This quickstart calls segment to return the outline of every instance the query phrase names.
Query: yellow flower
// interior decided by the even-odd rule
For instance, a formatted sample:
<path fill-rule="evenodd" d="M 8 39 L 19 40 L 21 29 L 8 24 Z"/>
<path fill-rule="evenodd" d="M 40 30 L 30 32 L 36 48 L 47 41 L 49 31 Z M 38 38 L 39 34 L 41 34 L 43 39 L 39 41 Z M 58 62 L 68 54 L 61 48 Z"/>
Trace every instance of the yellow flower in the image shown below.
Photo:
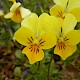
<path fill-rule="evenodd" d="M 79 43 L 80 39 L 80 35 L 78 30 L 74 30 L 75 26 L 76 26 L 77 22 L 74 16 L 73 15 L 68 13 L 63 21 L 63 24 L 56 23 L 57 21 L 55 17 L 54 21 L 51 17 L 53 16 L 50 17 L 49 15 L 45 14 L 41 15 L 40 18 L 44 21 L 40 21 L 44 23 L 42 25 L 44 26 L 42 26 L 45 31 L 50 31 L 55 33 L 57 39 L 57 43 L 54 49 L 54 54 L 56 54 L 60 56 L 62 56 L 60 57 L 64 60 L 68 57 L 72 55 L 76 50 L 77 49 L 76 45 Z M 50 22 L 50 26 L 47 26 L 47 24 L 49 24 Z M 50 21 L 49 22 L 47 21 L 49 18 Z M 53 25 L 54 22 L 55 23 L 57 24 L 55 25 Z"/>
<path fill-rule="evenodd" d="M 8 18 L 12 18 L 10 19 L 17 23 L 20 23 L 24 17 L 25 18 L 27 15 L 28 17 L 31 13 L 31 11 L 22 7 L 21 8 L 21 3 L 17 2 L 19 3 L 14 2 L 14 3 L 10 9 L 10 12 L 3 17 Z"/>
<path fill-rule="evenodd" d="M 8 1 L 16 2 L 16 0 L 10 0 Z"/>
<path fill-rule="evenodd" d="M 78 23 L 79 21 L 80 23 L 80 0 L 55 0 L 53 1 L 57 4 L 53 6 L 50 10 L 50 14 L 56 16 L 56 17 L 64 19 L 66 14 L 69 13 L 73 14 L 76 18 Z"/>
<path fill-rule="evenodd" d="M 50 32 L 48 31 L 49 32 L 44 32 L 41 26 L 40 21 L 38 17 L 35 13 L 32 13 L 32 14 L 23 20 L 21 24 L 23 26 L 21 27 L 15 32 L 14 37 L 19 43 L 24 45 L 28 47 L 26 47 L 22 50 L 22 54 L 23 53 L 28 57 L 30 64 L 34 64 L 35 62 L 40 61 L 44 58 L 44 53 L 42 49 L 47 49 L 51 48 L 55 45 L 57 40 L 56 41 L 56 36 Z"/>

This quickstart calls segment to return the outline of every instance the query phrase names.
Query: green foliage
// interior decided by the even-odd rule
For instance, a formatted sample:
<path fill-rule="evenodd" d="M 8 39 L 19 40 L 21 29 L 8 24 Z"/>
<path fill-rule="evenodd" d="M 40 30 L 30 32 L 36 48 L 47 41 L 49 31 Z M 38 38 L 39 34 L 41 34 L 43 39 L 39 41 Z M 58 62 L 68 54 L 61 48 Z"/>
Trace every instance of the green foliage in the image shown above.
<path fill-rule="evenodd" d="M 18 77 L 21 77 L 21 67 L 15 67 L 14 70 L 14 75 Z"/>
<path fill-rule="evenodd" d="M 16 50 L 15 55 L 16 57 L 22 60 L 24 60 L 24 57 L 25 59 L 23 52 L 22 54 L 21 50 Z"/>

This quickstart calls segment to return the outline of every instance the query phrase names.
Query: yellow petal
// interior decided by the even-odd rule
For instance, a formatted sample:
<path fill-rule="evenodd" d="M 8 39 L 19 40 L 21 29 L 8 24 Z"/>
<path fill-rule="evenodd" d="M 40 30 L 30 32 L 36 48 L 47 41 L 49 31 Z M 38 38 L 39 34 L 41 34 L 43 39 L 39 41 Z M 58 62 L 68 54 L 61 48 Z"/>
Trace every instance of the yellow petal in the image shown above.
<path fill-rule="evenodd" d="M 60 18 L 64 19 L 65 18 L 64 13 L 64 8 L 63 10 L 62 6 L 58 5 L 53 6 L 50 10 L 50 14 L 58 18 Z"/>
<path fill-rule="evenodd" d="M 41 48 L 38 48 L 38 51 L 34 50 L 36 51 L 32 50 L 33 51 L 30 50 L 31 46 L 24 48 L 22 52 L 23 53 L 28 57 L 30 64 L 34 64 L 35 62 L 40 61 L 44 58 L 44 53 Z"/>
<path fill-rule="evenodd" d="M 45 31 L 44 30 L 41 24 L 40 25 L 40 21 L 37 28 L 37 35 L 36 36 L 37 38 L 43 34 L 44 34 Z"/>
<path fill-rule="evenodd" d="M 65 9 L 67 5 L 68 0 L 54 0 L 54 4 L 55 3 L 58 5 L 60 5 Z"/>
<path fill-rule="evenodd" d="M 26 26 L 28 28 L 36 35 L 37 33 L 38 22 L 38 18 L 37 14 L 33 13 L 32 14 L 24 19 L 21 23 L 22 26 Z"/>
<path fill-rule="evenodd" d="M 56 17 L 48 15 L 47 13 L 44 13 L 40 15 L 39 20 L 40 23 L 44 31 L 49 31 L 54 33 L 52 34 L 56 33 L 54 34 L 59 35 L 59 33 L 61 29 L 61 23 L 62 25 L 61 21 L 58 21 L 60 20 L 56 18 Z"/>
<path fill-rule="evenodd" d="M 57 45 L 54 50 L 54 54 L 56 54 L 60 56 L 63 60 L 67 60 L 65 59 L 67 58 L 73 54 L 77 49 L 77 47 L 75 46 L 70 46 L 66 45 L 65 49 L 61 48 L 63 49 L 59 49 L 58 45 Z"/>
<path fill-rule="evenodd" d="M 6 18 L 10 18 L 14 15 L 12 14 L 14 13 L 10 12 L 4 16 Z"/>
<path fill-rule="evenodd" d="M 80 22 L 80 7 L 75 7 L 77 8 L 73 8 L 69 10 L 70 13 L 74 15 L 77 20 L 77 22 Z"/>
<path fill-rule="evenodd" d="M 14 22 L 19 23 L 22 21 L 22 17 L 19 10 L 18 10 L 14 12 L 11 18 Z"/>
<path fill-rule="evenodd" d="M 80 7 L 80 0 L 69 0 L 68 5 L 68 9 L 77 8 L 75 7 Z"/>
<path fill-rule="evenodd" d="M 39 42 L 39 46 L 40 45 L 42 49 L 47 49 L 51 48 L 55 46 L 57 41 L 56 36 L 51 32 L 47 32 L 43 34 L 38 38 Z"/>
<path fill-rule="evenodd" d="M 21 7 L 20 6 L 20 11 L 22 18 L 26 18 L 25 17 L 30 15 L 31 13 L 32 12 L 28 9 Z"/>
<path fill-rule="evenodd" d="M 20 8 L 18 7 L 22 4 L 18 2 L 19 3 L 14 2 L 14 3 L 10 9 L 10 11 L 14 12 L 17 8 Z"/>
<path fill-rule="evenodd" d="M 71 14 L 67 14 L 65 17 L 64 22 L 63 20 L 62 31 L 63 35 L 70 31 L 71 29 L 72 31 L 75 27 L 77 23 L 77 21 L 75 17 Z"/>
<path fill-rule="evenodd" d="M 80 41 L 80 35 L 78 30 L 72 30 L 68 32 L 64 37 L 65 39 L 65 36 L 67 40 L 68 39 L 66 42 L 68 43 L 66 44 L 73 45 L 77 45 Z"/>
<path fill-rule="evenodd" d="M 35 38 L 33 33 L 31 32 L 32 31 L 25 27 L 21 27 L 15 32 L 14 37 L 19 43 L 25 45 L 25 46 L 30 45 L 32 44 Z"/>

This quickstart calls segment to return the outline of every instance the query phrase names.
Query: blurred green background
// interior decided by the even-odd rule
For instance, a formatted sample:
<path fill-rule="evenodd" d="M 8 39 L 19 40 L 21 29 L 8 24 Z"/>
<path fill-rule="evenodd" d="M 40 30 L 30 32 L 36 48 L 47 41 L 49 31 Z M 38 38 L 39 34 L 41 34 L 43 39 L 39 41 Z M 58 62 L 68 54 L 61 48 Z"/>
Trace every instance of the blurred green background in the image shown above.
<path fill-rule="evenodd" d="M 16 30 L 20 27 L 20 24 L 18 24 L 14 22 L 9 19 L 5 19 L 1 17 L 0 18 L 0 80 L 80 80 L 80 44 L 77 45 L 78 48 L 76 52 L 71 56 L 64 61 L 62 60 L 61 59 L 58 55 L 54 55 L 52 49 L 48 50 L 44 50 L 45 54 L 45 55 L 44 59 L 40 62 L 38 62 L 32 65 L 29 64 L 27 57 L 23 54 L 21 53 L 21 49 L 22 50 L 24 46 L 21 45 L 14 40 L 13 35 Z M 22 2 L 23 7 L 30 9 L 31 11 L 37 13 L 39 15 L 43 13 L 44 12 L 45 12 L 49 13 L 49 9 L 54 5 L 53 0 L 23 0 L 23 4 Z M 0 9 L 2 9 L 3 10 L 5 14 L 9 12 L 9 10 L 13 3 L 7 0 L 0 0 Z M 80 29 L 80 23 L 78 23 L 76 27 L 76 29 Z M 50 60 L 52 57 L 52 62 L 50 62 Z"/>

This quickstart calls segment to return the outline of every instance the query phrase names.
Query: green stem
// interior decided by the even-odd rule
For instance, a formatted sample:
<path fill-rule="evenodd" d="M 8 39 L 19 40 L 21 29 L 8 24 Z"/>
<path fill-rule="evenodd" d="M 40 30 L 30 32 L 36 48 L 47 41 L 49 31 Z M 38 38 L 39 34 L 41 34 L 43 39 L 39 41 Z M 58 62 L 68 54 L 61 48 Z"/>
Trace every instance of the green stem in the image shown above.
<path fill-rule="evenodd" d="M 51 58 L 49 63 L 48 72 L 47 80 L 49 80 L 50 72 L 51 63 L 53 58 L 53 54 L 52 52 Z"/>
<path fill-rule="evenodd" d="M 37 70 L 39 70 L 40 66 L 40 61 L 38 62 L 38 66 Z"/>

